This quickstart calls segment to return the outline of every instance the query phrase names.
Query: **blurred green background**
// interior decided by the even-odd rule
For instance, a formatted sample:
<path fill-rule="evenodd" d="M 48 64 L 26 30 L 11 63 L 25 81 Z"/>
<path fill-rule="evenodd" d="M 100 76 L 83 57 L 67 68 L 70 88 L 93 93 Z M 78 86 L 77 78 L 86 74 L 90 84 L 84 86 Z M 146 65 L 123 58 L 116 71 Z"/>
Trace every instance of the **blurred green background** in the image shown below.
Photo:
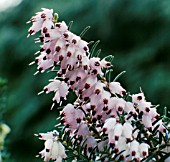
<path fill-rule="evenodd" d="M 7 95 L 8 101 L 4 118 L 5 122 L 13 129 L 8 137 L 8 151 L 11 153 L 10 162 L 36 162 L 43 161 L 34 157 L 43 147 L 43 143 L 32 134 L 40 132 L 45 132 L 53 129 L 58 115 L 57 110 L 50 111 L 52 94 L 37 96 L 37 94 L 47 83 L 52 74 L 39 74 L 33 77 L 33 74 L 36 70 L 36 65 L 29 67 L 28 65 L 34 58 L 33 54 L 40 48 L 34 44 L 33 38 L 26 38 L 28 29 L 30 24 L 26 25 L 26 21 L 43 7 L 49 8 L 53 8 L 55 12 L 58 12 L 60 21 L 64 20 L 67 24 L 73 19 L 72 31 L 79 35 L 86 26 L 90 25 L 92 27 L 84 37 L 88 41 L 95 40 L 102 40 L 98 47 L 102 49 L 101 57 L 111 54 L 115 56 L 114 63 L 114 77 L 123 70 L 128 71 L 119 80 L 126 89 L 132 93 L 138 93 L 140 85 L 148 100 L 155 104 L 161 104 L 158 110 L 161 114 L 165 105 L 170 108 L 170 18 L 170 0 L 78 0 L 23 0 L 20 4 L 16 6 L 0 12 L 0 76 L 8 80 L 8 86 Z"/>

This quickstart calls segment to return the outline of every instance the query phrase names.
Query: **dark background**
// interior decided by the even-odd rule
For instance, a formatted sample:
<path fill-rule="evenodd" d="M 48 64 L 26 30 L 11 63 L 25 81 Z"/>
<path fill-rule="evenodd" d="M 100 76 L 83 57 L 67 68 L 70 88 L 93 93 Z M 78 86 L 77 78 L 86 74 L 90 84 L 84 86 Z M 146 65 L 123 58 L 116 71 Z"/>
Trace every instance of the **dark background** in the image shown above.
<path fill-rule="evenodd" d="M 4 12 L 0 12 L 0 76 L 8 80 L 8 86 L 7 95 L 8 101 L 4 118 L 6 122 L 12 129 L 7 141 L 8 151 L 11 153 L 10 162 L 36 162 L 43 161 L 34 157 L 43 147 L 43 142 L 39 141 L 33 134 L 36 133 L 49 131 L 53 129 L 58 115 L 57 110 L 50 111 L 52 94 L 37 96 L 37 93 L 42 90 L 47 83 L 49 78 L 54 77 L 50 74 L 39 74 L 33 77 L 33 74 L 36 70 L 36 65 L 29 67 L 28 64 L 35 59 L 33 55 L 40 47 L 34 44 L 33 37 L 26 39 L 27 31 L 31 24 L 26 25 L 26 23 L 35 12 L 40 11 L 41 7 L 52 8 L 60 15 L 59 21 L 65 20 L 67 24 L 73 19 L 72 31 L 78 35 L 85 27 L 90 25 L 92 27 L 84 37 L 86 41 L 96 40 L 102 40 L 98 47 L 102 49 L 101 58 L 110 54 L 115 55 L 114 64 L 114 77 L 123 70 L 128 71 L 119 80 L 126 89 L 132 93 L 138 93 L 140 85 L 148 100 L 155 104 L 161 104 L 158 110 L 161 114 L 165 106 L 170 107 L 169 95 L 170 95 L 170 0 L 78 0 L 23 0 L 16 8 L 10 8 Z"/>

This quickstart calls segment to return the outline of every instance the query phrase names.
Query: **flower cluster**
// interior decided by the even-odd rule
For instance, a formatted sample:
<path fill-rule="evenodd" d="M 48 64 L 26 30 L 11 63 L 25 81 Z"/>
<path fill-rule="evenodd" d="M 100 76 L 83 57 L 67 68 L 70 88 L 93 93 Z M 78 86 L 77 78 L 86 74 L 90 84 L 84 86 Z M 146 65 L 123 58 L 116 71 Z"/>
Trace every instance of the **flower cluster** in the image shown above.
<path fill-rule="evenodd" d="M 77 98 L 75 102 L 67 104 L 60 112 L 60 120 L 63 128 L 63 134 L 68 134 L 72 144 L 74 147 L 73 151 L 81 146 L 82 148 L 81 154 L 90 159 L 107 161 L 114 160 L 121 160 L 130 161 L 134 160 L 139 161 L 149 156 L 149 149 L 155 147 L 149 140 L 153 133 L 157 138 L 161 135 L 165 135 L 167 132 L 162 120 L 157 112 L 156 107 L 146 100 L 143 92 L 137 94 L 131 95 L 122 87 L 120 83 L 115 80 L 111 82 L 107 79 L 106 75 L 112 68 L 111 62 L 107 58 L 101 59 L 97 57 L 93 57 L 91 52 L 88 47 L 89 43 L 85 41 L 80 37 L 71 32 L 65 22 L 57 22 L 52 9 L 43 9 L 43 11 L 38 13 L 29 20 L 33 23 L 29 30 L 29 35 L 32 35 L 40 31 L 41 35 L 35 42 L 42 42 L 41 48 L 36 54 L 41 53 L 35 59 L 34 63 L 38 65 L 36 74 L 48 70 L 56 72 L 56 77 L 50 81 L 48 85 L 44 87 L 43 92 L 54 92 L 52 109 L 56 103 L 62 104 L 62 101 L 67 99 L 67 96 L 70 91 L 74 92 Z M 40 134 L 39 138 L 46 141 L 44 150 L 39 153 L 43 157 L 45 162 L 51 159 L 55 161 L 62 161 L 63 158 L 66 158 L 65 149 L 63 145 L 59 142 L 55 132 L 50 132 L 46 134 Z M 100 154 L 96 153 L 103 150 L 106 153 Z"/>
<path fill-rule="evenodd" d="M 44 157 L 44 161 L 47 162 L 51 159 L 55 162 L 59 162 L 66 158 L 65 149 L 63 145 L 61 143 L 58 138 L 58 133 L 55 129 L 53 132 L 42 133 L 38 134 L 40 135 L 34 134 L 39 137 L 40 140 L 44 140 L 45 141 L 44 146 L 45 144 L 45 148 L 39 153 L 42 157 L 43 159 Z M 39 157 L 39 155 L 36 156 Z"/>

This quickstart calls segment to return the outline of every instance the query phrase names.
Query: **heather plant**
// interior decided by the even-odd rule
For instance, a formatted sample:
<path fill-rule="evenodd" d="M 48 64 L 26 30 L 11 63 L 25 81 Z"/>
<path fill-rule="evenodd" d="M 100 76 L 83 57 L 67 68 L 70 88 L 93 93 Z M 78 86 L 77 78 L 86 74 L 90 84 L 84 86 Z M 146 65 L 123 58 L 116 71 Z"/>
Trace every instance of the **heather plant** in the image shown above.
<path fill-rule="evenodd" d="M 169 149 L 170 127 L 169 125 L 170 121 L 166 107 L 163 117 L 156 112 L 159 105 L 155 105 L 145 99 L 145 96 L 141 88 L 138 94 L 131 94 L 124 89 L 118 81 L 119 77 L 125 72 L 122 72 L 112 80 L 113 68 L 113 56 L 110 55 L 102 59 L 99 57 L 101 50 L 96 50 L 99 41 L 94 42 L 92 41 L 88 42 L 83 40 L 83 36 L 90 27 L 86 27 L 79 36 L 71 32 L 72 21 L 67 25 L 64 21 L 58 22 L 58 13 L 53 14 L 53 10 L 49 9 L 43 8 L 41 12 L 36 13 L 36 15 L 32 17 L 28 23 L 32 21 L 32 25 L 28 31 L 28 36 L 33 35 L 40 31 L 40 36 L 35 41 L 36 43 L 41 42 L 40 49 L 36 54 L 36 58 L 30 65 L 37 63 L 37 70 L 35 74 L 47 72 L 54 73 L 54 78 L 49 80 L 49 84 L 38 94 L 54 92 L 51 109 L 55 108 L 59 111 L 60 115 L 57 119 L 59 123 L 56 126 L 56 130 L 49 132 L 36 134 L 40 140 L 44 141 L 45 148 L 37 156 L 41 156 L 45 162 L 52 160 L 57 162 L 64 161 L 152 161 L 165 161 L 170 156 Z M 75 100 L 65 105 L 65 101 L 70 95 L 74 96 Z"/>

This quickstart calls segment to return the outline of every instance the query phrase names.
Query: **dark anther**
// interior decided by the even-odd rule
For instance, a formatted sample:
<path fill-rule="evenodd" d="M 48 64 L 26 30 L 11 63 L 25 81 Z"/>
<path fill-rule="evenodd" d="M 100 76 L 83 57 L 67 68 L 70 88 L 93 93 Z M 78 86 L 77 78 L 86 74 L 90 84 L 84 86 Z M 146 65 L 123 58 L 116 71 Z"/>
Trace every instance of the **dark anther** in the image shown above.
<path fill-rule="evenodd" d="M 97 70 L 95 69 L 91 72 L 95 75 L 97 74 Z"/>
<path fill-rule="evenodd" d="M 133 114 L 134 119 L 137 119 L 137 114 Z"/>
<path fill-rule="evenodd" d="M 65 123 L 65 119 L 61 119 L 60 121 L 63 125 Z"/>
<path fill-rule="evenodd" d="M 108 66 L 108 67 L 112 65 L 109 63 L 107 63 L 106 66 Z"/>
<path fill-rule="evenodd" d="M 45 57 L 44 55 L 43 60 L 46 60 L 46 56 Z"/>
<path fill-rule="evenodd" d="M 70 65 L 67 66 L 69 71 L 72 71 L 74 69 L 74 65 L 73 67 Z"/>
<path fill-rule="evenodd" d="M 132 151 L 132 156 L 135 156 L 136 154 L 136 152 L 134 151 Z"/>
<path fill-rule="evenodd" d="M 42 135 L 39 134 L 38 137 L 41 138 L 42 138 Z"/>
<path fill-rule="evenodd" d="M 95 118 L 93 118 L 92 121 L 94 123 L 96 123 L 97 119 Z"/>
<path fill-rule="evenodd" d="M 44 69 L 42 67 L 38 69 L 39 71 L 40 72 Z"/>
<path fill-rule="evenodd" d="M 73 85 L 75 82 L 76 81 L 70 81 L 70 85 Z"/>
<path fill-rule="evenodd" d="M 86 64 L 84 67 L 84 70 L 87 70 L 88 68 L 88 66 Z"/>
<path fill-rule="evenodd" d="M 115 144 L 114 143 L 110 143 L 110 147 L 113 148 L 115 147 Z"/>
<path fill-rule="evenodd" d="M 77 81 L 81 80 L 81 77 L 77 76 L 76 78 L 76 82 Z"/>
<path fill-rule="evenodd" d="M 120 149 L 116 148 L 114 149 L 115 153 L 118 153 L 120 151 L 118 150 Z"/>
<path fill-rule="evenodd" d="M 71 57 L 72 53 L 69 51 L 67 54 L 68 57 Z"/>
<path fill-rule="evenodd" d="M 46 51 L 47 54 L 50 54 L 51 52 L 52 51 L 48 48 Z"/>
<path fill-rule="evenodd" d="M 77 58 L 79 61 L 82 60 L 82 55 L 79 54 L 77 57 Z"/>
<path fill-rule="evenodd" d="M 96 111 L 92 111 L 92 112 L 93 117 L 96 113 Z"/>
<path fill-rule="evenodd" d="M 112 110 L 110 110 L 105 114 L 109 115 L 110 114 Z"/>
<path fill-rule="evenodd" d="M 50 150 L 51 149 L 46 149 L 46 152 L 49 152 Z"/>
<path fill-rule="evenodd" d="M 46 88 L 45 87 L 44 92 L 47 92 L 48 90 L 48 88 Z"/>
<path fill-rule="evenodd" d="M 47 33 L 46 32 L 45 37 L 50 37 L 50 35 L 51 34 Z"/>
<path fill-rule="evenodd" d="M 119 140 L 119 136 L 115 136 L 115 140 L 118 141 Z"/>
<path fill-rule="evenodd" d="M 137 98 L 138 100 L 142 100 L 142 96 L 138 96 Z"/>
<path fill-rule="evenodd" d="M 72 43 L 76 44 L 78 42 L 74 39 L 73 38 Z"/>
<path fill-rule="evenodd" d="M 103 128 L 103 132 L 106 132 L 107 130 L 107 128 Z"/>
<path fill-rule="evenodd" d="M 43 12 L 43 14 L 41 14 L 41 18 L 46 18 L 46 16 Z"/>
<path fill-rule="evenodd" d="M 98 90 L 97 88 L 95 91 L 95 95 L 96 93 L 98 95 L 100 92 L 99 88 Z"/>
<path fill-rule="evenodd" d="M 91 105 L 91 110 L 94 110 L 96 106 L 97 105 Z"/>
<path fill-rule="evenodd" d="M 132 140 L 129 138 L 127 138 L 127 142 L 131 142 Z"/>
<path fill-rule="evenodd" d="M 89 112 L 92 110 L 90 109 L 85 109 Z"/>
<path fill-rule="evenodd" d="M 147 106 L 145 109 L 146 112 L 149 112 L 150 110 Z"/>
<path fill-rule="evenodd" d="M 120 105 L 118 108 L 118 111 L 123 111 L 123 109 Z"/>
<path fill-rule="evenodd" d="M 126 95 L 126 91 L 122 91 L 122 94 L 125 95 Z"/>
<path fill-rule="evenodd" d="M 65 74 L 66 73 L 66 69 L 62 69 L 62 74 Z"/>
<path fill-rule="evenodd" d="M 89 49 L 86 47 L 84 47 L 84 50 L 87 51 Z"/>
<path fill-rule="evenodd" d="M 47 29 L 48 30 L 45 26 L 43 29 L 43 33 L 47 33 Z"/>
<path fill-rule="evenodd" d="M 63 34 L 65 38 L 68 38 L 69 35 L 66 33 Z"/>
<path fill-rule="evenodd" d="M 89 97 L 85 97 L 84 100 L 84 101 L 88 101 L 89 99 Z"/>
<path fill-rule="evenodd" d="M 29 33 L 30 35 L 34 33 L 34 30 L 30 30 Z"/>
<path fill-rule="evenodd" d="M 97 118 L 99 121 L 102 117 L 102 115 L 97 115 Z"/>
<path fill-rule="evenodd" d="M 58 47 L 57 45 L 56 50 L 58 53 L 61 49 L 61 47 L 59 46 Z"/>
<path fill-rule="evenodd" d="M 64 80 L 66 83 L 69 79 L 70 78 L 65 78 Z"/>
<path fill-rule="evenodd" d="M 43 52 L 45 50 L 42 48 L 41 47 L 40 52 Z"/>
<path fill-rule="evenodd" d="M 104 106 L 106 107 L 103 107 L 103 111 L 107 111 L 108 110 L 108 106 Z"/>
<path fill-rule="evenodd" d="M 59 57 L 59 61 L 62 61 L 64 58 L 61 54 Z"/>
<path fill-rule="evenodd" d="M 66 128 L 69 128 L 71 126 L 68 124 L 67 123 Z"/>
<path fill-rule="evenodd" d="M 108 100 L 107 99 L 103 99 L 104 104 L 108 104 Z"/>
<path fill-rule="evenodd" d="M 38 63 L 38 59 L 35 59 L 35 63 Z"/>
<path fill-rule="evenodd" d="M 81 118 L 78 118 L 76 119 L 78 124 L 79 123 L 81 122 Z"/>
<path fill-rule="evenodd" d="M 53 64 L 55 66 L 57 66 L 57 62 L 55 60 Z"/>
<path fill-rule="evenodd" d="M 55 26 L 59 28 L 61 27 L 61 24 L 56 24 Z"/>
<path fill-rule="evenodd" d="M 83 91 L 81 90 L 80 89 L 78 93 L 81 94 L 82 94 Z"/>
<path fill-rule="evenodd" d="M 86 83 L 84 88 L 86 89 L 90 88 L 90 84 Z"/>
<path fill-rule="evenodd" d="M 124 159 L 124 155 L 120 155 L 119 159 L 122 160 Z"/>
<path fill-rule="evenodd" d="M 146 151 L 143 151 L 142 154 L 144 156 L 148 155 L 147 154 Z"/>
<path fill-rule="evenodd" d="M 99 62 L 95 62 L 94 66 L 95 65 L 96 66 L 100 66 L 100 63 Z"/>
<path fill-rule="evenodd" d="M 44 37 L 43 36 L 39 36 L 40 41 L 43 42 L 44 42 Z"/>

